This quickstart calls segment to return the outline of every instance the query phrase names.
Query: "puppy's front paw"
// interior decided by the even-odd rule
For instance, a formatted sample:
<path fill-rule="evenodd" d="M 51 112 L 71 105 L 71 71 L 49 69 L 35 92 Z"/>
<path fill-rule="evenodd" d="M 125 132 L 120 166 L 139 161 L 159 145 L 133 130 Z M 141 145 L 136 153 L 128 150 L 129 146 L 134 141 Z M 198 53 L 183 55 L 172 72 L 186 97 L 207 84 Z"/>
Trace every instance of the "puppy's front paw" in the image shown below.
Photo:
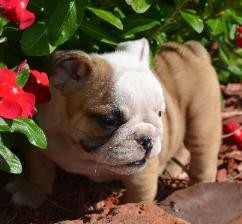
<path fill-rule="evenodd" d="M 40 206 L 47 196 L 48 192 L 47 192 L 40 186 L 33 184 L 22 178 L 20 178 L 8 183 L 5 187 L 6 191 L 12 194 L 12 196 L 11 201 L 15 204 L 23 206 L 27 206 L 33 208 L 37 208 Z"/>

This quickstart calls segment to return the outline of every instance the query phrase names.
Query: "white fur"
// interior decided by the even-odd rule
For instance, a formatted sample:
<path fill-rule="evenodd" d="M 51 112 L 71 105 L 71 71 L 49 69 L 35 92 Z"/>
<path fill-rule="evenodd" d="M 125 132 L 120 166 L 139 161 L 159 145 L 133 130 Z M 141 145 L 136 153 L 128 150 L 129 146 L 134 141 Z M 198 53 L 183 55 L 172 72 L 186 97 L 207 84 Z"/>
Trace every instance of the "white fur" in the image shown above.
<path fill-rule="evenodd" d="M 149 48 L 147 40 L 143 38 L 143 39 L 121 43 L 118 46 L 117 51 L 111 53 L 107 53 L 102 55 L 101 56 L 110 63 L 114 71 L 114 81 L 116 97 L 118 102 L 127 101 L 122 103 L 130 103 L 135 100 L 135 104 L 139 104 L 144 109 L 152 109 L 158 112 L 160 109 L 163 113 L 165 110 L 165 102 L 162 88 L 160 84 L 156 78 L 147 65 L 149 65 Z M 143 49 L 145 48 L 144 53 L 144 60 L 140 60 L 139 56 L 137 57 Z"/>
<path fill-rule="evenodd" d="M 138 40 L 132 41 L 123 42 L 119 44 L 118 45 L 116 50 L 120 51 L 124 51 L 131 55 L 132 55 L 133 58 L 141 62 L 142 62 L 148 69 L 150 64 L 149 61 L 149 45 L 148 41 L 144 38 Z"/>
<path fill-rule="evenodd" d="M 150 131 L 150 124 L 152 124 L 154 131 L 152 131 L 155 138 L 154 146 L 151 153 L 151 157 L 157 155 L 161 149 L 161 142 L 163 131 L 163 126 L 161 120 L 158 116 L 159 111 L 165 112 L 165 101 L 162 88 L 155 76 L 151 71 L 148 64 L 149 47 L 145 45 L 145 49 L 143 55 L 144 58 L 141 61 L 139 56 L 144 47 L 144 43 L 148 45 L 148 42 L 144 39 L 143 39 L 132 42 L 121 43 L 118 47 L 118 51 L 101 55 L 104 59 L 110 63 L 114 72 L 114 95 L 116 103 L 127 115 L 125 116 L 135 120 L 135 124 L 138 124 L 135 132 L 139 129 L 139 125 L 146 124 L 141 127 L 145 134 L 146 129 Z M 124 49 L 121 52 L 120 49 Z"/>

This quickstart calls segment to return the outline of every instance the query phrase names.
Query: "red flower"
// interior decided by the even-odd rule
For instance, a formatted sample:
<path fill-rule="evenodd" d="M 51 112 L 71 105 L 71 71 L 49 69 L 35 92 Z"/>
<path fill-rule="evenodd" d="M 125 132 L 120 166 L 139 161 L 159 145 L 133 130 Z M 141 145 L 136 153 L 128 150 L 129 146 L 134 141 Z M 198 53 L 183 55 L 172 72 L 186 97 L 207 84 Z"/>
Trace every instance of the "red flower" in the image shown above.
<path fill-rule="evenodd" d="M 24 92 L 18 85 L 17 87 L 16 78 L 16 74 L 12 71 L 5 68 L 0 68 L 0 116 L 5 118 L 12 119 L 19 117 L 26 117 L 24 118 L 32 117 L 36 110 L 34 106 L 35 104 L 35 98 L 33 94 Z"/>
<path fill-rule="evenodd" d="M 223 125 L 223 133 L 227 135 L 227 134 L 229 135 L 225 138 L 228 142 L 233 143 L 237 145 L 239 149 L 242 149 L 242 129 L 239 124 L 235 123 L 228 123 Z"/>
<path fill-rule="evenodd" d="M 25 9 L 27 7 L 29 0 L 0 0 L 0 6 L 4 8 L 5 9 L 10 9 L 16 7 L 20 7 Z"/>
<path fill-rule="evenodd" d="M 26 8 L 29 0 L 0 0 L 0 8 L 1 6 L 4 10 L 3 11 L 3 15 L 8 19 L 11 21 L 16 22 L 20 24 L 19 28 L 22 30 L 32 25 L 35 20 L 35 14 L 27 10 Z"/>
<path fill-rule="evenodd" d="M 36 70 L 30 70 L 30 75 L 28 80 L 24 87 L 24 90 L 31 93 L 35 95 L 36 103 L 42 103 L 47 102 L 49 101 L 51 97 L 49 89 L 49 82 L 47 74 L 43 72 L 40 72 Z"/>
<path fill-rule="evenodd" d="M 235 39 L 235 41 L 236 43 L 239 48 L 242 48 L 242 36 L 237 36 Z"/>
<path fill-rule="evenodd" d="M 242 26 L 238 26 L 237 28 L 237 32 L 241 34 L 242 34 Z"/>

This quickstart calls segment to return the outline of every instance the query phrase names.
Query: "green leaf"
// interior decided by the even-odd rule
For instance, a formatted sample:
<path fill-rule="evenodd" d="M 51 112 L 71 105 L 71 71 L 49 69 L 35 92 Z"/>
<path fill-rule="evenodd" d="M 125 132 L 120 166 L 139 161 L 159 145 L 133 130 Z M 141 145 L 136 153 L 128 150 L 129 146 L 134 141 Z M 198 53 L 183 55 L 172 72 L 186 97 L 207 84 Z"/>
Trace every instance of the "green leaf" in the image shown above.
<path fill-rule="evenodd" d="M 0 15 L 0 37 L 2 35 L 4 28 L 4 27 L 8 22 L 8 21 L 5 17 L 1 16 L 1 13 Z"/>
<path fill-rule="evenodd" d="M 106 43 L 110 45 L 117 45 L 118 41 L 113 37 L 114 36 L 109 34 L 111 33 L 105 30 L 101 27 L 96 25 L 96 24 L 89 22 L 87 22 L 83 21 L 80 27 L 80 28 L 82 31 L 83 32 L 91 37 L 104 43 Z"/>
<path fill-rule="evenodd" d="M 57 6 L 52 15 L 50 18 L 48 26 L 48 38 L 51 44 L 55 46 L 58 46 L 70 39 L 70 38 L 78 28 L 80 25 L 83 18 L 84 12 L 87 2 L 86 0 L 62 0 L 58 1 Z"/>
<path fill-rule="evenodd" d="M 20 174 L 22 171 L 22 166 L 20 161 L 16 155 L 9 150 L 6 146 L 1 143 L 0 144 L 0 170 L 1 170 L 15 174 Z"/>
<path fill-rule="evenodd" d="M 31 119 L 23 118 L 17 118 L 15 119 L 14 119 L 10 129 L 11 132 L 18 132 L 23 134 L 27 137 L 29 142 L 34 145 L 38 147 L 43 149 L 47 147 L 47 140 L 45 135 L 41 128 Z"/>
<path fill-rule="evenodd" d="M 185 21 L 198 33 L 201 33 L 203 31 L 204 25 L 202 18 L 198 15 L 195 14 L 189 10 L 190 11 L 186 10 L 187 11 L 183 10 L 179 12 L 181 13 L 180 14 Z"/>
<path fill-rule="evenodd" d="M 154 19 L 148 18 L 147 18 L 143 16 L 135 15 L 137 16 L 129 16 L 125 18 L 124 23 L 124 32 L 122 35 L 122 36 L 126 36 L 132 34 L 138 33 L 143 31 L 148 30 L 152 28 L 157 25 L 160 25 L 160 22 Z"/>
<path fill-rule="evenodd" d="M 233 10 L 228 10 L 231 14 L 233 18 L 237 23 L 242 24 L 242 12 L 240 8 L 239 10 L 235 10 L 231 11 Z"/>
<path fill-rule="evenodd" d="M 241 75 L 241 69 L 239 68 L 240 67 L 235 64 L 231 64 L 228 66 L 228 70 L 233 73 L 239 76 Z"/>
<path fill-rule="evenodd" d="M 160 48 L 161 46 L 161 45 L 165 43 L 167 40 L 167 38 L 166 33 L 162 32 L 162 33 L 157 34 L 155 38 L 156 41 L 159 46 Z"/>
<path fill-rule="evenodd" d="M 230 55 L 226 47 L 224 47 L 220 46 L 219 49 L 219 57 L 224 63 L 228 65 L 230 62 L 230 60 L 229 55 Z"/>
<path fill-rule="evenodd" d="M 223 22 L 225 21 L 220 18 L 215 18 L 217 19 L 209 19 L 207 22 L 208 25 L 212 31 L 213 36 L 214 35 L 218 35 L 222 33 L 223 33 L 226 28 L 226 24 Z"/>
<path fill-rule="evenodd" d="M 237 24 L 232 24 L 229 29 L 229 38 L 232 40 L 234 40 L 236 35 L 236 32 Z"/>
<path fill-rule="evenodd" d="M 218 78 L 219 76 L 219 81 L 223 83 L 228 83 L 231 73 L 229 71 L 225 70 L 221 70 L 219 73 Z"/>
<path fill-rule="evenodd" d="M 126 18 L 125 17 L 125 14 L 124 13 L 119 7 L 115 7 L 114 10 L 113 10 L 116 15 L 117 16 L 122 19 Z"/>
<path fill-rule="evenodd" d="M 203 18 L 207 18 L 211 16 L 213 14 L 214 10 L 214 1 L 212 0 L 207 0 L 207 1 L 204 8 L 203 14 Z"/>
<path fill-rule="evenodd" d="M 149 9 L 151 5 L 151 1 L 149 0 L 125 0 L 128 5 L 131 5 L 132 9 L 137 13 L 143 13 Z"/>
<path fill-rule="evenodd" d="M 42 56 L 47 55 L 53 52 L 55 49 L 49 42 L 47 36 L 47 28 L 45 24 L 43 23 L 36 23 L 24 31 L 21 40 L 21 47 L 23 51 L 26 55 L 33 56 Z"/>
<path fill-rule="evenodd" d="M 10 127 L 6 120 L 0 117 L 0 132 L 2 131 L 6 132 L 4 131 L 10 131 Z"/>
<path fill-rule="evenodd" d="M 123 30 L 123 25 L 120 19 L 114 15 L 114 14 L 106 10 L 99 9 L 92 7 L 87 7 L 87 9 L 94 13 L 97 16 L 103 20 L 113 25 L 118 28 L 118 29 Z"/>
<path fill-rule="evenodd" d="M 26 63 L 24 66 L 23 70 L 18 74 L 16 79 L 18 86 L 23 87 L 24 87 L 24 86 L 27 81 L 29 77 L 30 69 L 28 64 Z"/>
<path fill-rule="evenodd" d="M 7 67 L 3 62 L 0 62 L 0 68 L 4 68 Z"/>
<path fill-rule="evenodd" d="M 151 61 L 151 66 L 154 67 L 155 67 L 155 60 L 154 60 L 157 53 L 160 51 L 162 44 L 166 42 L 167 41 L 167 37 L 165 33 L 161 32 L 156 35 L 154 39 L 151 43 L 152 43 L 151 46 L 151 52 L 150 57 L 152 54 L 152 57 L 150 61 Z"/>

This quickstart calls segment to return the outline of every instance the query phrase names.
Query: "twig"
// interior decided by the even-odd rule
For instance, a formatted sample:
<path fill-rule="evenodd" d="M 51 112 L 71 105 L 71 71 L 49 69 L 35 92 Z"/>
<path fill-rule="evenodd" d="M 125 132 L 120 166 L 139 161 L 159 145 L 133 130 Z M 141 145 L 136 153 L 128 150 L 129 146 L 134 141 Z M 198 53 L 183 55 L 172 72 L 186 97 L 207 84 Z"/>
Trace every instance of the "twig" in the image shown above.
<path fill-rule="evenodd" d="M 222 135 L 222 138 L 227 138 L 234 135 L 237 131 L 241 130 L 241 127 L 238 128 L 232 132 L 227 134 Z"/>
<path fill-rule="evenodd" d="M 242 111 L 230 111 L 228 112 L 223 112 L 222 114 L 222 118 L 225 119 L 235 116 L 241 116 L 242 115 Z"/>
<path fill-rule="evenodd" d="M 59 208 L 69 213 L 71 213 L 71 210 L 68 209 L 62 206 L 51 200 L 47 198 L 46 201 L 58 208 Z"/>
<path fill-rule="evenodd" d="M 11 221 L 17 221 L 15 220 L 17 216 L 17 215 L 16 211 L 15 214 L 12 216 L 14 217 L 12 217 L 8 220 L 6 224 L 9 224 L 13 222 Z"/>
<path fill-rule="evenodd" d="M 174 163 L 175 163 L 182 168 L 183 171 L 187 173 L 188 171 L 185 165 L 180 162 L 179 160 L 174 157 L 171 159 Z"/>
<path fill-rule="evenodd" d="M 173 22 L 173 20 L 176 16 L 181 10 L 190 0 L 185 0 L 179 4 L 174 11 L 169 17 L 165 18 L 165 20 L 164 24 L 156 28 L 158 29 L 154 30 L 155 31 L 151 33 L 150 38 L 152 39 L 161 31 L 168 25 L 172 24 Z"/>

